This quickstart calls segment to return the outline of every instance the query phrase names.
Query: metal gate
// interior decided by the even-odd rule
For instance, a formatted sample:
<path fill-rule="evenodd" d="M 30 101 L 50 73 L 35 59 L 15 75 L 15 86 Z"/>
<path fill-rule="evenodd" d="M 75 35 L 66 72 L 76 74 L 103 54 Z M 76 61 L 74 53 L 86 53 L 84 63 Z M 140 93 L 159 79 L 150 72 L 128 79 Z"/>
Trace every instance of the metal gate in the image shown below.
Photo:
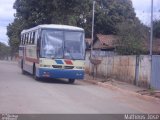
<path fill-rule="evenodd" d="M 160 90 L 160 56 L 159 55 L 156 55 L 152 56 L 152 74 L 151 87 L 155 89 Z"/>

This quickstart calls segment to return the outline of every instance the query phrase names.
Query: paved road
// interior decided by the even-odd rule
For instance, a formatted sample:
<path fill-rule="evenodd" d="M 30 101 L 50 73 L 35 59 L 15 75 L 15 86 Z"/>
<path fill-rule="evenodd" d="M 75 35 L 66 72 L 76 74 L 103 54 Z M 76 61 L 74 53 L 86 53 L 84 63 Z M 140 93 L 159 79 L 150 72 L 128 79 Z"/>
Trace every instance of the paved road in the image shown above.
<path fill-rule="evenodd" d="M 89 84 L 81 81 L 76 81 L 75 85 L 71 85 L 66 82 L 67 81 L 53 80 L 37 81 L 33 79 L 31 75 L 22 75 L 20 69 L 17 64 L 14 62 L 0 61 L 0 113 L 17 113 L 15 114 L 22 113 L 39 113 L 37 114 L 44 113 L 160 113 L 160 104 L 154 102 L 148 101 L 143 100 L 129 95 L 125 95 L 117 91 L 104 88 L 94 85 Z"/>

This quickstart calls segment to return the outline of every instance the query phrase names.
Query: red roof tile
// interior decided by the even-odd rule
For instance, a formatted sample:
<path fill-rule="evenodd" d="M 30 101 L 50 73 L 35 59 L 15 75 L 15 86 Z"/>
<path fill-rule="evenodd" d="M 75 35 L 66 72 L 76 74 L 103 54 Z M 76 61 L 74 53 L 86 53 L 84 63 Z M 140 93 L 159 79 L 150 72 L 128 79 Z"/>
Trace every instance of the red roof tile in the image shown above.
<path fill-rule="evenodd" d="M 107 35 L 97 34 L 97 37 L 99 41 L 100 41 L 102 45 L 111 46 L 113 46 L 115 41 L 117 38 L 115 35 Z"/>

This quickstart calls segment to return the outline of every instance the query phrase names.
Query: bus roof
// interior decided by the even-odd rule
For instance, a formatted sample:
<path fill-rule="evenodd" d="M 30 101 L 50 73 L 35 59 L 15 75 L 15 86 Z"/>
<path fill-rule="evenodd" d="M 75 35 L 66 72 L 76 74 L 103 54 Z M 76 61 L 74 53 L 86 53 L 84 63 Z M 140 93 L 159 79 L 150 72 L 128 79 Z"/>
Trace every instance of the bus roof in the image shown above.
<path fill-rule="evenodd" d="M 47 29 L 47 28 L 50 29 L 54 29 L 67 30 L 73 30 L 77 31 L 81 31 L 85 30 L 79 27 L 71 26 L 67 25 L 53 24 L 42 24 L 44 25 L 39 25 L 35 27 L 28 29 L 22 31 L 21 33 L 23 33 L 35 30 L 40 29 L 38 28 Z"/>

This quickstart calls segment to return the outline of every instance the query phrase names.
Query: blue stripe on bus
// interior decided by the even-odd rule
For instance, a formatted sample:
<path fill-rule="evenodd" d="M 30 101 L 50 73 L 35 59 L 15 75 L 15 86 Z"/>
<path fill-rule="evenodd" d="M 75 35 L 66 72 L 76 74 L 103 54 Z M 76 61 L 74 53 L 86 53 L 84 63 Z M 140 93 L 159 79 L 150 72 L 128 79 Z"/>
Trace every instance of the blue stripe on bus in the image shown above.
<path fill-rule="evenodd" d="M 84 77 L 84 70 L 66 70 L 62 69 L 64 70 L 60 69 L 50 69 L 44 68 L 40 68 L 36 71 L 38 72 L 38 77 L 43 77 L 41 78 L 45 77 L 45 73 L 47 73 L 48 77 L 47 75 L 47 78 L 60 78 L 75 79 L 83 79 Z"/>
<path fill-rule="evenodd" d="M 62 60 L 55 60 L 57 64 L 64 64 Z"/>

